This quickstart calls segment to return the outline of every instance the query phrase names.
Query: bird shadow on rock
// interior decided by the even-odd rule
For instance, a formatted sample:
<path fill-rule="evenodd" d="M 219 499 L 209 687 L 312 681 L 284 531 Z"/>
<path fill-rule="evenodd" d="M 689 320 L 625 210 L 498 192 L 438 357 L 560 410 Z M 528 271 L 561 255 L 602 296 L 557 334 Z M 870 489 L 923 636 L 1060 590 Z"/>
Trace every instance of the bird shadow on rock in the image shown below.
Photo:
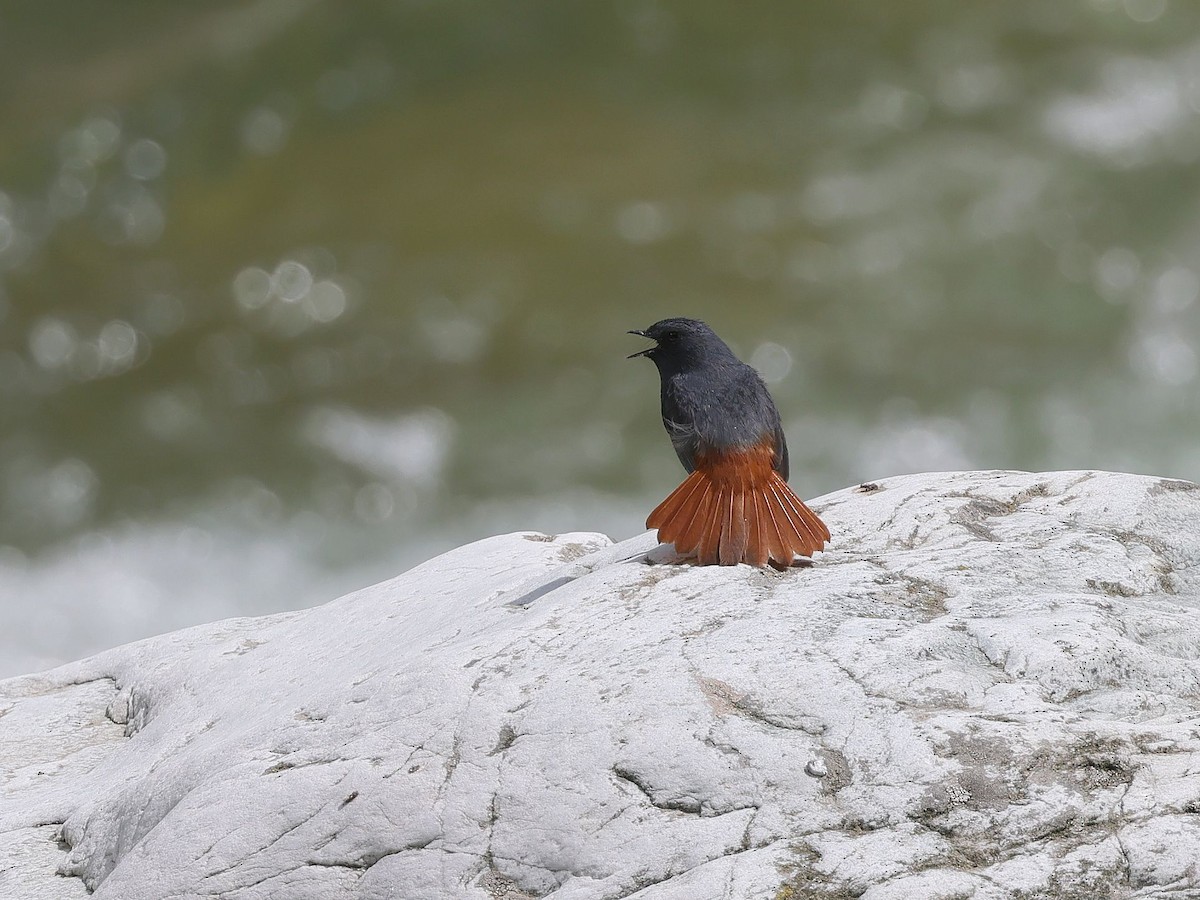
<path fill-rule="evenodd" d="M 660 544 L 645 554 L 643 561 L 648 565 L 681 565 L 700 566 L 695 556 L 686 556 L 677 552 L 672 544 Z M 777 563 L 773 560 L 770 561 L 770 568 L 780 572 L 786 571 L 791 568 L 810 568 L 814 566 L 814 560 L 808 557 L 801 556 L 794 559 L 790 566 L 785 566 Z"/>

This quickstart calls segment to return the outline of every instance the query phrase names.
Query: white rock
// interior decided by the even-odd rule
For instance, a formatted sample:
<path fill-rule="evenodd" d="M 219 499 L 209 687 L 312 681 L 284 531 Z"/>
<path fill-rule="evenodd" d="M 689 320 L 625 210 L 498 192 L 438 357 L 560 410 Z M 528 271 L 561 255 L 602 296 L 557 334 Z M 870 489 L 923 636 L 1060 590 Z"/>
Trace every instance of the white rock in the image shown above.
<path fill-rule="evenodd" d="M 674 565 L 648 534 L 615 546 L 601 535 L 507 535 L 458 549 L 395 579 L 306 612 L 217 623 L 140 642 L 53 671 L 0 683 L 0 897 L 156 900 L 169 897 L 288 898 L 639 898 L 946 898 L 1200 896 L 1200 617 L 1200 487 L 1185 482 L 1091 472 L 1043 474 L 990 472 L 905 476 L 816 500 L 835 540 L 812 568 L 785 571 Z"/>

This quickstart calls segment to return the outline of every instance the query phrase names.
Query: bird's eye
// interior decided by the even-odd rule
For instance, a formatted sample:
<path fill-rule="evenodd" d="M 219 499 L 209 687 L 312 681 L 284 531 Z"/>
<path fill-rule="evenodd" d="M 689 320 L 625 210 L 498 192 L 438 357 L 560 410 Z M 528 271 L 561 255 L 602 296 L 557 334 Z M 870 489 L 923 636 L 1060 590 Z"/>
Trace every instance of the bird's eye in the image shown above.
<path fill-rule="evenodd" d="M 667 331 L 662 336 L 661 340 L 665 342 L 672 342 L 677 341 L 679 337 L 679 333 L 675 331 Z"/>

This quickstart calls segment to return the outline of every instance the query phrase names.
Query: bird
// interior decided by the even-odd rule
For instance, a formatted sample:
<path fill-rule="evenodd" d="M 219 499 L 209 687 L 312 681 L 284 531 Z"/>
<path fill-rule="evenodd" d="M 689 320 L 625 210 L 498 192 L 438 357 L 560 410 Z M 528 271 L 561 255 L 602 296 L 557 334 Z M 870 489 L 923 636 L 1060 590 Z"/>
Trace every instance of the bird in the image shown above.
<path fill-rule="evenodd" d="M 648 516 L 645 527 L 657 529 L 660 543 L 669 544 L 684 558 L 695 557 L 699 565 L 734 565 L 744 562 L 754 566 L 785 568 L 823 548 L 832 536 L 823 521 L 788 487 L 788 449 L 779 413 L 758 372 L 737 358 L 725 342 L 704 322 L 687 318 L 667 318 L 641 330 L 627 332 L 654 340 L 654 345 L 627 358 L 649 357 L 660 374 L 662 420 L 679 460 L 689 474 Z"/>

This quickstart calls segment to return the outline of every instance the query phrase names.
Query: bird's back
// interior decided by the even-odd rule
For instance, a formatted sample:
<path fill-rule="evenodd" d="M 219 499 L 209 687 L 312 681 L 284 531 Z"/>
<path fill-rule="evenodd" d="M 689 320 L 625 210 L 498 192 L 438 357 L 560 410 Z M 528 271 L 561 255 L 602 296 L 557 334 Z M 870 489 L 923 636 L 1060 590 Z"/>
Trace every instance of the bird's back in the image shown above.
<path fill-rule="evenodd" d="M 770 443 L 775 457 L 774 468 L 787 478 L 787 449 L 778 412 L 758 373 L 752 367 L 736 361 L 700 367 L 676 373 L 662 379 L 662 413 L 664 424 L 686 469 L 692 471 L 697 452 L 742 449 Z"/>

